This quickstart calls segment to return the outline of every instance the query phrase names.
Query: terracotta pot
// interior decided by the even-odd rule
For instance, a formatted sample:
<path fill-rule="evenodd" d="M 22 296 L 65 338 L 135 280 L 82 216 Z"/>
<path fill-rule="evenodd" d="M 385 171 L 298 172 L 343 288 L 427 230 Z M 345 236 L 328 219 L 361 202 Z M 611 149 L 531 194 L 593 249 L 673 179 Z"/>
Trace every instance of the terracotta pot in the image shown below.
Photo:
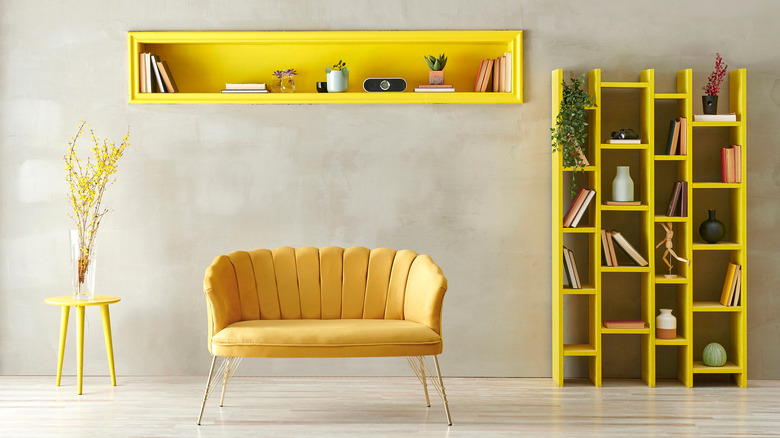
<path fill-rule="evenodd" d="M 429 71 L 429 84 L 432 85 L 443 85 L 444 83 L 444 72 L 442 71 Z"/>

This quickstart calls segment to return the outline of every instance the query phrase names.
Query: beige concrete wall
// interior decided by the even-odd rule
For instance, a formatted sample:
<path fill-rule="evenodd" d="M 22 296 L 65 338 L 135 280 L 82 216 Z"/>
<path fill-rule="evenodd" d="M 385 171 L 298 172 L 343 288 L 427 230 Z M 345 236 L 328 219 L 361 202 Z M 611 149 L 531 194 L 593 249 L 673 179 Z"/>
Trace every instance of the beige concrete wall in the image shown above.
<path fill-rule="evenodd" d="M 778 150 L 775 139 L 780 99 L 780 63 L 775 46 L 780 37 L 775 21 L 780 8 L 776 2 L 582 1 L 208 1 L 204 0 L 0 1 L 0 344 L 0 374 L 54 374 L 60 309 L 43 304 L 44 297 L 69 293 L 66 187 L 61 156 L 80 119 L 88 119 L 99 135 L 119 139 L 130 125 L 132 145 L 120 164 L 118 180 L 106 197 L 112 211 L 101 228 L 98 241 L 100 291 L 124 298 L 112 310 L 117 371 L 121 375 L 204 375 L 207 369 L 205 303 L 201 290 L 203 271 L 215 255 L 238 249 L 328 245 L 407 248 L 432 255 L 450 279 L 444 312 L 445 351 L 442 365 L 447 376 L 550 376 L 550 70 L 560 68 L 581 73 L 597 66 L 611 80 L 636 80 L 641 69 L 654 68 L 661 84 L 671 89 L 675 70 L 695 68 L 695 86 L 700 88 L 718 50 L 730 66 L 748 68 L 749 104 L 748 190 L 749 194 L 749 377 L 755 379 L 780 377 L 778 270 Z M 525 99 L 523 105 L 132 106 L 127 103 L 126 32 L 132 30 L 353 30 L 516 29 L 525 30 Z M 396 359 L 354 360 L 254 360 L 244 364 L 244 373 L 263 375 L 408 375 L 404 361 Z M 106 374 L 106 363 L 98 311 L 87 311 L 86 373 Z M 64 373 L 75 372 L 73 328 Z"/>

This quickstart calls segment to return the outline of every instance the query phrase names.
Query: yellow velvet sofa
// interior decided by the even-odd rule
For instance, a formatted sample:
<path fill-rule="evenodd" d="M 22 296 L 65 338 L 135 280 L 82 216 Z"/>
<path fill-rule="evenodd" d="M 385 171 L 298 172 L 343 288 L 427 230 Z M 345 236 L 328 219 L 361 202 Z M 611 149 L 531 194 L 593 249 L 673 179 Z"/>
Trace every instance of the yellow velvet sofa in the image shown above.
<path fill-rule="evenodd" d="M 437 357 L 442 351 L 441 321 L 442 303 L 447 287 L 447 281 L 441 270 L 430 257 L 407 250 L 326 247 L 319 249 L 310 247 L 298 248 L 282 247 L 272 250 L 238 251 L 216 257 L 205 273 L 204 288 L 207 303 L 208 327 L 207 346 L 213 357 L 198 421 L 200 425 L 208 395 L 220 379 L 213 379 L 217 356 L 225 358 L 216 374 L 222 381 L 221 407 L 223 405 L 226 385 L 243 357 L 299 358 L 405 356 L 423 385 L 426 399 L 429 407 L 428 382 L 443 398 L 448 424 L 452 424 Z"/>

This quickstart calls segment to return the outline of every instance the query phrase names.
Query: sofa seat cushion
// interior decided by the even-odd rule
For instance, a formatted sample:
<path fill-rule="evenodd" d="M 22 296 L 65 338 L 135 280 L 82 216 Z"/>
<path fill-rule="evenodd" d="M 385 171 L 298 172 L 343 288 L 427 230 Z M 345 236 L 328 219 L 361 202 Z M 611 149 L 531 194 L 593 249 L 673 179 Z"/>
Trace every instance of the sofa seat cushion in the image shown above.
<path fill-rule="evenodd" d="M 297 319 L 293 320 L 253 320 L 237 322 L 229 325 L 212 337 L 212 353 L 219 356 L 258 357 L 370 357 L 393 356 L 418 356 L 439 354 L 442 350 L 441 336 L 425 325 L 411 321 L 386 319 Z"/>

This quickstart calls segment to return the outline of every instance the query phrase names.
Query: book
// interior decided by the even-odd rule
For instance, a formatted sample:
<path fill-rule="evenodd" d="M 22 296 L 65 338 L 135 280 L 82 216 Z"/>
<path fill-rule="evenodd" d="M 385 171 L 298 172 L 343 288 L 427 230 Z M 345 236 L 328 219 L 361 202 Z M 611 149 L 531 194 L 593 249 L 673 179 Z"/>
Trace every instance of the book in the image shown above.
<path fill-rule="evenodd" d="M 684 217 L 688 217 L 688 182 L 683 180 L 681 185 L 680 206 L 680 212 L 679 216 Z"/>
<path fill-rule="evenodd" d="M 571 289 L 581 289 L 581 285 L 579 281 L 578 273 L 576 269 L 576 265 L 574 261 L 574 252 L 564 246 L 563 248 L 564 264 L 564 271 Z"/>
<path fill-rule="evenodd" d="M 499 58 L 499 76 L 500 74 L 499 83 L 499 92 L 506 92 L 506 53 Z"/>
<path fill-rule="evenodd" d="M 477 76 L 475 80 L 474 92 L 479 92 L 481 87 L 481 85 L 485 75 L 487 67 L 487 63 L 486 60 L 482 60 L 480 64 L 480 68 L 478 70 Z"/>
<path fill-rule="evenodd" d="M 492 78 L 494 59 L 488 59 L 484 61 L 488 64 L 486 65 L 485 74 L 480 85 L 480 89 L 477 91 L 483 92 L 487 92 L 492 83 Z"/>
<path fill-rule="evenodd" d="M 734 147 L 726 147 L 721 149 L 721 159 L 722 181 L 724 183 L 735 183 L 735 164 Z"/>
<path fill-rule="evenodd" d="M 160 72 L 161 77 L 167 91 L 173 93 L 178 92 L 178 88 L 174 80 L 166 61 L 158 61 L 158 68 Z"/>
<path fill-rule="evenodd" d="M 615 230 L 611 230 L 610 233 L 614 242 L 618 245 L 623 252 L 627 255 L 639 266 L 643 267 L 648 265 L 648 262 L 642 256 L 619 232 Z"/>
<path fill-rule="evenodd" d="M 571 227 L 576 227 L 579 223 L 590 203 L 595 195 L 595 190 L 589 190 L 582 204 L 579 208 L 573 220 L 572 219 Z"/>
<path fill-rule="evenodd" d="M 613 265 L 612 259 L 610 253 L 608 239 L 612 239 L 611 238 L 606 231 L 607 230 L 602 229 L 600 233 L 602 241 L 602 250 L 603 260 L 604 264 L 608 267 L 612 267 Z"/>
<path fill-rule="evenodd" d="M 641 144 L 641 139 L 608 139 L 607 143 L 610 144 Z"/>
<path fill-rule="evenodd" d="M 266 90 L 267 88 L 266 83 L 225 83 L 225 89 L 230 90 Z"/>
<path fill-rule="evenodd" d="M 741 281 L 742 273 L 741 266 L 737 264 L 736 270 L 735 277 L 733 289 L 731 294 L 732 298 L 730 301 L 730 306 L 738 306 L 740 298 L 741 292 Z"/>
<path fill-rule="evenodd" d="M 266 93 L 270 92 L 268 90 L 254 89 L 244 89 L 246 90 L 238 89 L 224 89 L 223 88 L 222 93 Z"/>
<path fill-rule="evenodd" d="M 577 290 L 582 288 L 582 286 L 578 272 L 578 271 L 574 254 L 573 250 L 567 249 L 570 258 L 571 268 L 574 275 Z"/>
<path fill-rule="evenodd" d="M 668 136 L 667 140 L 667 144 L 666 155 L 675 155 L 677 148 L 679 134 L 680 128 L 680 123 L 676 120 L 671 120 L 670 123 Z"/>
<path fill-rule="evenodd" d="M 512 58 L 513 56 L 511 52 L 506 52 L 505 55 L 507 60 L 506 63 L 507 66 L 506 77 L 507 82 L 506 87 L 506 92 L 512 92 L 512 76 L 513 72 L 512 67 Z"/>
<path fill-rule="evenodd" d="M 493 69 L 492 92 L 500 92 L 500 77 L 501 76 L 500 69 L 500 58 L 496 58 L 493 65 Z"/>
<path fill-rule="evenodd" d="M 456 90 L 453 88 L 421 88 L 419 87 L 414 89 L 414 92 L 425 93 L 436 93 L 449 92 L 453 92 Z"/>
<path fill-rule="evenodd" d="M 152 93 L 155 91 L 154 82 L 152 77 L 151 58 L 151 52 L 145 52 L 144 55 L 145 59 L 144 66 L 145 69 L 144 74 L 144 79 L 146 83 L 146 93 Z"/>
<path fill-rule="evenodd" d="M 139 93 L 147 93 L 146 74 L 146 53 L 144 52 L 139 54 Z"/>
<path fill-rule="evenodd" d="M 732 263 L 729 263 L 726 275 L 723 286 L 722 291 L 721 297 L 719 302 L 724 306 L 728 306 L 732 297 L 733 289 L 733 283 L 735 279 L 735 276 L 737 265 Z"/>
<path fill-rule="evenodd" d="M 667 209 L 666 216 L 671 217 L 676 216 L 676 213 L 679 201 L 679 198 L 681 194 L 682 185 L 682 181 L 676 181 L 673 186 L 671 195 L 670 196 L 670 200 Z"/>
<path fill-rule="evenodd" d="M 564 217 L 563 223 L 563 227 L 570 227 L 573 220 L 588 193 L 588 189 L 581 188 L 579 193 L 573 201 Z"/>
<path fill-rule="evenodd" d="M 608 200 L 603 202 L 604 205 L 619 206 L 639 206 L 641 205 L 641 201 L 616 201 Z"/>
<path fill-rule="evenodd" d="M 735 178 L 734 182 L 738 183 L 742 183 L 742 156 L 741 145 L 733 145 L 734 151 L 734 160 Z"/>
<path fill-rule="evenodd" d="M 159 59 L 158 55 L 151 55 L 151 68 L 153 72 L 153 81 L 155 81 L 157 91 L 161 93 L 167 92 L 169 90 L 166 90 L 162 80 L 158 65 Z"/>
<path fill-rule="evenodd" d="M 737 121 L 735 113 L 730 113 L 726 114 L 694 114 L 694 122 L 733 122 Z"/>
<path fill-rule="evenodd" d="M 604 320 L 603 324 L 605 328 L 618 329 L 643 329 L 647 326 L 643 321 L 639 320 Z"/>
<path fill-rule="evenodd" d="M 418 88 L 453 88 L 453 85 L 449 84 L 421 84 L 416 87 Z"/>
<path fill-rule="evenodd" d="M 679 136 L 679 144 L 678 155 L 687 155 L 687 120 L 685 117 L 681 117 L 676 120 L 680 123 Z"/>

